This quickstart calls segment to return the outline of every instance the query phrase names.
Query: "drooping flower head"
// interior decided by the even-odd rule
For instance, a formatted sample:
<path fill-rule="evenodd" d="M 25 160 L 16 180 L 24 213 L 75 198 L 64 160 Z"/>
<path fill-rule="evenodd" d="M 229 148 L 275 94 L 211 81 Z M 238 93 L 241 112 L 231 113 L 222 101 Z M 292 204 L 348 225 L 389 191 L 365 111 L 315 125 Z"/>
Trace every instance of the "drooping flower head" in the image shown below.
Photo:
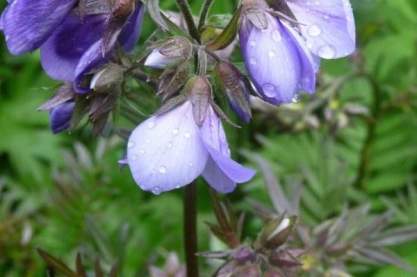
<path fill-rule="evenodd" d="M 79 1 L 73 0 L 44 0 L 40 1 L 24 0 L 15 0 L 10 2 L 2 14 L 1 25 L 6 38 L 7 45 L 11 53 L 18 55 L 40 48 L 42 65 L 46 72 L 54 79 L 70 82 L 74 82 L 74 86 L 78 92 L 85 92 L 89 90 L 89 86 L 83 84 L 84 75 L 106 62 L 111 56 L 113 49 L 119 44 L 127 51 L 131 51 L 139 35 L 144 9 L 142 3 L 136 0 L 122 1 L 116 1 L 115 6 L 109 6 L 107 0 L 91 1 L 83 0 Z"/>
<path fill-rule="evenodd" d="M 245 0 L 244 5 L 244 16 L 241 22 L 240 31 L 240 42 L 245 65 L 254 84 L 260 94 L 266 101 L 276 104 L 289 103 L 301 92 L 315 93 L 316 74 L 319 66 L 319 58 L 332 59 L 347 56 L 355 50 L 355 29 L 351 7 L 348 0 L 271 0 L 272 7 L 276 10 L 272 10 L 264 0 Z"/>
<path fill-rule="evenodd" d="M 222 123 L 211 105 L 206 101 L 197 100 L 191 96 L 188 100 L 168 112 L 161 115 L 156 115 L 143 122 L 132 133 L 129 139 L 127 153 L 127 163 L 136 182 L 143 190 L 152 192 L 156 194 L 185 186 L 201 175 L 215 190 L 225 193 L 233 191 L 238 183 L 246 182 L 253 177 L 254 171 L 242 166 L 230 158 L 230 153 Z M 193 92 L 197 88 L 201 89 L 210 87 L 208 81 L 205 77 L 196 77 L 193 81 Z"/>

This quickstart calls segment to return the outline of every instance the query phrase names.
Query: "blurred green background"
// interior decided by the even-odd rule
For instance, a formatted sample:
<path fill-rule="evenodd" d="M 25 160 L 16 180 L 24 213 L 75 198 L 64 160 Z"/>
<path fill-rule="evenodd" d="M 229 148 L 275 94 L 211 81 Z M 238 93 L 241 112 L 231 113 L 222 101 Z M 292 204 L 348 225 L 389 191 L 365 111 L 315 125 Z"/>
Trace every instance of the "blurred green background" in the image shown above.
<path fill-rule="evenodd" d="M 126 169 L 120 169 L 117 162 L 123 155 L 124 142 L 116 136 L 93 139 L 88 128 L 57 136 L 51 134 L 48 128 L 47 114 L 36 110 L 52 93 L 57 84 L 47 78 L 40 66 L 38 53 L 16 57 L 11 56 L 7 51 L 2 37 L 0 44 L 0 276 L 45 276 L 45 265 L 35 251 L 38 247 L 60 258 L 72 266 L 77 252 L 82 252 L 87 264 L 91 266 L 98 257 L 106 270 L 116 261 L 120 261 L 123 276 L 146 276 L 149 264 L 159 264 L 167 252 L 175 251 L 182 257 L 182 195 L 180 190 L 155 196 L 140 191 Z M 394 209 L 397 224 L 417 224 L 417 188 L 416 184 L 417 148 L 417 0 L 352 0 L 356 17 L 358 36 L 358 54 L 351 58 L 323 63 L 318 94 L 311 99 L 304 99 L 298 104 L 273 110 L 258 106 L 253 124 L 240 130 L 229 130 L 228 135 L 234 155 L 243 159 L 242 150 L 257 152 L 270 161 L 275 172 L 286 186 L 299 181 L 304 187 L 302 211 L 307 222 L 319 222 L 339 212 L 345 203 L 352 205 L 371 203 L 374 211 L 382 211 L 388 207 Z M 203 221 L 214 220 L 206 187 L 201 181 L 199 185 L 199 247 L 201 251 L 218 249 L 222 247 L 209 233 Z M 269 203 L 261 176 L 250 183 L 243 185 L 230 197 L 236 209 L 250 210 L 247 197 Z M 417 276 L 417 273 L 409 273 L 388 266 L 372 268 L 359 276 Z M 395 249 L 404 259 L 417 266 L 417 241 Z M 245 225 L 245 235 L 252 236 L 259 230 L 261 222 L 250 215 Z M 217 0 L 212 12 L 226 13 L 233 10 L 234 2 Z M 148 36 L 155 27 L 147 17 L 142 38 Z M 358 68 L 369 76 L 372 82 L 353 76 Z M 174 8 L 173 0 L 161 0 L 163 8 Z M 196 12 L 202 1 L 190 0 Z M 0 0 L 0 6 L 5 7 L 6 0 Z"/>

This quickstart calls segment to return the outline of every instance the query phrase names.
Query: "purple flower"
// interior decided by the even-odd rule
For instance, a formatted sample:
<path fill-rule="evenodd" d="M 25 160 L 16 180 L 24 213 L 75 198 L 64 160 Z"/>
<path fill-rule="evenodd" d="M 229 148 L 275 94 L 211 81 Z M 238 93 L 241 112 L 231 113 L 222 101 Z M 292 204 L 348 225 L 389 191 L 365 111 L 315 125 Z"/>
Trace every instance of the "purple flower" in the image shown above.
<path fill-rule="evenodd" d="M 302 91 L 315 93 L 316 74 L 319 66 L 319 58 L 332 59 L 347 56 L 355 50 L 355 28 L 351 6 L 348 0 L 276 0 L 277 16 L 269 13 L 267 4 L 262 0 L 257 0 L 254 7 L 252 2 L 246 7 L 245 16 L 242 21 L 240 29 L 240 43 L 246 67 L 253 82 L 258 91 L 265 100 L 274 104 L 289 103 Z"/>
<path fill-rule="evenodd" d="M 106 62 L 109 58 L 117 41 L 127 52 L 132 49 L 139 36 L 144 9 L 142 3 L 135 0 L 135 8 L 119 28 L 108 29 L 113 15 L 110 9 L 99 11 L 95 10 L 92 14 L 81 15 L 80 10 L 75 8 L 78 1 L 72 0 L 44 0 L 40 1 L 26 0 L 14 0 L 9 3 L 2 15 L 0 22 L 10 52 L 17 55 L 40 48 L 42 65 L 46 72 L 54 79 L 70 82 L 74 82 L 74 86 L 78 92 L 85 92 L 89 90 L 88 85 L 82 85 L 84 75 Z M 110 37 L 110 45 L 104 45 L 107 37 Z M 106 1 L 97 2 L 97 5 L 104 5 Z"/>
<path fill-rule="evenodd" d="M 242 166 L 230 158 L 230 152 L 221 122 L 210 105 L 204 121 L 200 127 L 195 123 L 193 115 L 193 109 L 191 101 L 187 101 L 174 109 L 160 116 L 154 116 L 140 124 L 133 132 L 129 138 L 127 154 L 127 161 L 134 179 L 143 190 L 152 192 L 156 194 L 185 186 L 193 181 L 200 175 L 216 190 L 223 193 L 227 193 L 233 191 L 238 183 L 248 182 L 253 176 L 255 171 Z"/>
<path fill-rule="evenodd" d="M 62 132 L 66 130 L 70 127 L 71 119 L 74 111 L 75 103 L 74 101 L 68 101 L 57 106 L 52 109 L 49 116 L 51 130 L 55 134 Z"/>

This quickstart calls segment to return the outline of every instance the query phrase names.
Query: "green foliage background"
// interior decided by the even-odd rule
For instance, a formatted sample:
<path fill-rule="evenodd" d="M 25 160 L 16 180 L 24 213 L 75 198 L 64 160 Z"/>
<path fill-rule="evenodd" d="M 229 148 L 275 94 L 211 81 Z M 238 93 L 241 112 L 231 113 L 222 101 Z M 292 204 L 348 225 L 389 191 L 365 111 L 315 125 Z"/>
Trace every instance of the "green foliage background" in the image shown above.
<path fill-rule="evenodd" d="M 117 161 L 123 154 L 124 141 L 115 137 L 92 139 L 88 128 L 64 135 L 53 136 L 48 129 L 47 114 L 35 110 L 49 96 L 57 84 L 47 78 L 41 70 L 38 53 L 17 57 L 10 56 L 2 40 L 0 47 L 0 276 L 44 276 L 45 266 L 34 250 L 39 247 L 73 265 L 77 251 L 83 253 L 89 266 L 98 257 L 107 268 L 117 261 L 121 264 L 123 276 L 146 276 L 148 264 L 158 263 L 168 251 L 175 251 L 182 255 L 182 196 L 180 191 L 169 192 L 157 197 L 140 191 L 131 178 L 128 171 L 118 168 Z M 229 130 L 228 135 L 236 156 L 244 149 L 258 153 L 269 161 L 286 186 L 298 181 L 304 184 L 303 211 L 310 222 L 318 222 L 340 211 L 345 200 L 352 205 L 370 202 L 375 211 L 381 211 L 387 206 L 395 210 L 397 224 L 417 223 L 417 188 L 416 184 L 417 152 L 417 0 L 353 0 L 359 39 L 358 59 L 366 72 L 372 77 L 373 84 L 361 78 L 351 78 L 325 105 L 334 117 L 326 122 L 324 114 L 312 114 L 321 122 L 318 128 L 306 128 L 304 119 L 295 118 L 296 129 L 285 131 L 278 121 L 280 108 L 270 116 L 256 113 L 253 126 L 237 130 Z M 207 189 L 201 181 L 199 185 L 199 250 L 217 250 L 222 247 L 209 233 L 204 221 L 213 219 Z M 324 62 L 318 99 L 326 94 L 326 85 L 353 73 L 354 68 L 352 59 Z M 260 175 L 253 182 L 243 185 L 230 197 L 237 209 L 250 210 L 246 197 L 253 198 L 269 203 Z M 416 276 L 417 273 L 409 273 L 390 267 L 369 270 L 362 276 Z M 394 249 L 403 257 L 417 267 L 417 241 Z M 371 122 L 359 116 L 350 117 L 342 110 L 352 103 L 368 110 L 372 117 Z M 212 11 L 223 13 L 233 10 L 234 2 L 217 0 Z M 253 235 L 260 227 L 259 221 L 250 217 L 246 223 L 247 235 Z M 148 18 L 142 37 L 149 35 L 155 27 Z M 174 8 L 173 0 L 163 0 L 162 8 Z M 304 99 L 296 108 L 301 109 L 315 99 Z M 333 133 L 334 124 L 347 125 Z M 191 0 L 196 12 L 201 1 Z M 0 6 L 5 6 L 5 0 L 0 0 Z"/>

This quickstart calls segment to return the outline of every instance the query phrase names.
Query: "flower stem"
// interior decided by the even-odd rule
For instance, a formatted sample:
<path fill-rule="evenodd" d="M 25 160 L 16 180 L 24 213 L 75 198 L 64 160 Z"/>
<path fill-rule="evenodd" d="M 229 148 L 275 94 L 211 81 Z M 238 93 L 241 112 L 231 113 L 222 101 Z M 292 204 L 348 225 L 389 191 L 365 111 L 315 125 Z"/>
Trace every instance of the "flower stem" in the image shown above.
<path fill-rule="evenodd" d="M 189 34 L 196 40 L 200 43 L 200 35 L 195 24 L 193 16 L 191 12 L 191 10 L 187 0 L 176 0 L 178 7 L 179 7 L 182 14 L 183 15 L 189 31 Z"/>
<path fill-rule="evenodd" d="M 205 0 L 200 14 L 199 22 L 198 26 L 198 30 L 201 30 L 205 23 L 208 15 L 208 13 L 212 4 L 213 4 L 214 0 Z"/>
<path fill-rule="evenodd" d="M 196 253 L 198 252 L 197 237 L 197 197 L 196 184 L 192 183 L 185 187 L 184 196 L 184 236 L 185 248 L 187 277 L 199 277 L 198 263 L 198 259 Z"/>

